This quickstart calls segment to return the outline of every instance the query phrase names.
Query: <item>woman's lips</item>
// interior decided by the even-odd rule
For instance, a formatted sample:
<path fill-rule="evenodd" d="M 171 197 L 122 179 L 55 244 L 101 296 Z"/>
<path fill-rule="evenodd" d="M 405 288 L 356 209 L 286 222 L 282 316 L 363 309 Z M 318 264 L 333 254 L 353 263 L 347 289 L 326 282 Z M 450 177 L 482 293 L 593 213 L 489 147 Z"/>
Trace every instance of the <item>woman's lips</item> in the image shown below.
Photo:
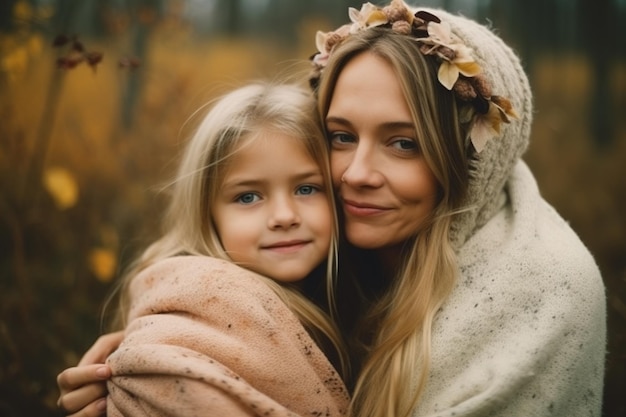
<path fill-rule="evenodd" d="M 384 207 L 369 203 L 352 201 L 352 200 L 343 199 L 343 206 L 345 212 L 351 215 L 363 217 L 370 216 L 378 215 L 384 213 L 390 209 Z"/>

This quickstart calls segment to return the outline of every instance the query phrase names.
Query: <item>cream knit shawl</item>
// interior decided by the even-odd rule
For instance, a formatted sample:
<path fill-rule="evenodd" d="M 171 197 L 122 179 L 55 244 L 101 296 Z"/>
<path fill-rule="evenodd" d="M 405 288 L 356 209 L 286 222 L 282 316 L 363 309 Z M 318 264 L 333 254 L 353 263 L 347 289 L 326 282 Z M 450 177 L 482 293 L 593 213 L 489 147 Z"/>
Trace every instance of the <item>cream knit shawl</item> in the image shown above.
<path fill-rule="evenodd" d="M 114 375 L 109 382 L 108 416 L 345 416 L 348 403 L 347 391 L 339 375 L 290 310 L 257 275 L 224 261 L 206 257 L 176 257 L 161 261 L 143 271 L 134 279 L 131 289 L 132 306 L 123 344 L 107 359 Z"/>
<path fill-rule="evenodd" d="M 599 270 L 590 253 L 569 226 L 541 196 L 534 178 L 521 158 L 529 143 L 533 111 L 532 95 L 527 77 L 518 57 L 491 29 L 468 19 L 438 10 L 428 10 L 450 24 L 452 31 L 474 50 L 474 56 L 492 85 L 493 93 L 510 99 L 520 118 L 502 126 L 501 136 L 491 140 L 472 163 L 466 211 L 456 219 L 452 227 L 452 239 L 457 248 L 461 275 L 454 290 L 436 317 L 432 341 L 432 367 L 426 389 L 413 416 L 514 416 L 557 416 L 562 417 L 599 416 L 602 400 L 606 331 L 606 308 L 604 288 Z"/>
<path fill-rule="evenodd" d="M 535 182 L 526 165 L 519 162 L 507 184 L 507 194 L 501 209 L 461 247 L 460 254 L 461 276 L 453 292 L 437 316 L 433 329 L 432 362 L 430 377 L 420 403 L 413 416 L 499 417 L 554 416 L 564 417 L 599 416 L 602 400 L 606 330 L 604 288 L 598 269 L 592 257 L 568 225 L 540 196 Z"/>

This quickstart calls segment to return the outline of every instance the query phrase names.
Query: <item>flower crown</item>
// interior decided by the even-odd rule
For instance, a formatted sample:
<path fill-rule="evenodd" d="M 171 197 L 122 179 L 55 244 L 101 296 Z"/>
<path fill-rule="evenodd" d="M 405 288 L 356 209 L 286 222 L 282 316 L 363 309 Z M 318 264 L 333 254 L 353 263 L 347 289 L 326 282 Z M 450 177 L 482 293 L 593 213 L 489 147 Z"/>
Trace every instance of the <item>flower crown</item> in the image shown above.
<path fill-rule="evenodd" d="M 374 27 L 384 27 L 401 34 L 408 35 L 418 43 L 422 54 L 435 57 L 439 63 L 438 80 L 447 89 L 453 91 L 457 98 L 470 104 L 475 111 L 464 112 L 461 116 L 462 122 L 472 122 L 470 139 L 476 151 L 480 153 L 490 139 L 499 135 L 501 123 L 509 123 L 511 118 L 518 118 L 509 100 L 501 96 L 493 95 L 489 82 L 472 56 L 473 50 L 465 45 L 461 39 L 452 32 L 449 23 L 428 12 L 422 10 L 414 13 L 403 0 L 392 0 L 389 5 L 381 8 L 368 2 L 363 4 L 360 11 L 354 8 L 349 7 L 349 16 L 352 23 L 346 24 L 331 32 L 318 31 L 316 35 L 316 45 L 319 52 L 311 57 L 314 69 L 310 79 L 311 87 L 316 88 L 322 71 L 335 47 L 352 34 Z"/>

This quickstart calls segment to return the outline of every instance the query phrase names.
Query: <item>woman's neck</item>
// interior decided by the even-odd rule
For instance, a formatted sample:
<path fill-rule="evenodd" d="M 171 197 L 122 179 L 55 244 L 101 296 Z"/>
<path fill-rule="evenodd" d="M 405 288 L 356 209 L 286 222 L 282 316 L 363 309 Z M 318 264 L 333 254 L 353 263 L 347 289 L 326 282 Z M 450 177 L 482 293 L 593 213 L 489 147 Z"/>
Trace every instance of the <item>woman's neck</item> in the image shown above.
<path fill-rule="evenodd" d="M 398 271 L 398 266 L 402 264 L 403 254 L 403 244 L 399 244 L 394 246 L 381 248 L 372 252 L 382 267 L 381 269 L 384 274 L 384 279 L 388 281 L 393 280 Z"/>

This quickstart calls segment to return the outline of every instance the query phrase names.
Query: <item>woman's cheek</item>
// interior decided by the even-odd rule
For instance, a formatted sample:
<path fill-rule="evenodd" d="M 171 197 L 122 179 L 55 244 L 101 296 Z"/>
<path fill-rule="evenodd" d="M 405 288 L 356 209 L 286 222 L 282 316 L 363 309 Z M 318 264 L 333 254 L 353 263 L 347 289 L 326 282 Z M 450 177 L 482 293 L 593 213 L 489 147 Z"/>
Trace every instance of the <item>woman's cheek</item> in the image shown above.
<path fill-rule="evenodd" d="M 331 151 L 330 163 L 331 173 L 333 184 L 334 189 L 340 188 L 341 180 L 342 176 L 346 169 L 346 167 L 342 160 L 339 156 L 335 154 Z"/>

